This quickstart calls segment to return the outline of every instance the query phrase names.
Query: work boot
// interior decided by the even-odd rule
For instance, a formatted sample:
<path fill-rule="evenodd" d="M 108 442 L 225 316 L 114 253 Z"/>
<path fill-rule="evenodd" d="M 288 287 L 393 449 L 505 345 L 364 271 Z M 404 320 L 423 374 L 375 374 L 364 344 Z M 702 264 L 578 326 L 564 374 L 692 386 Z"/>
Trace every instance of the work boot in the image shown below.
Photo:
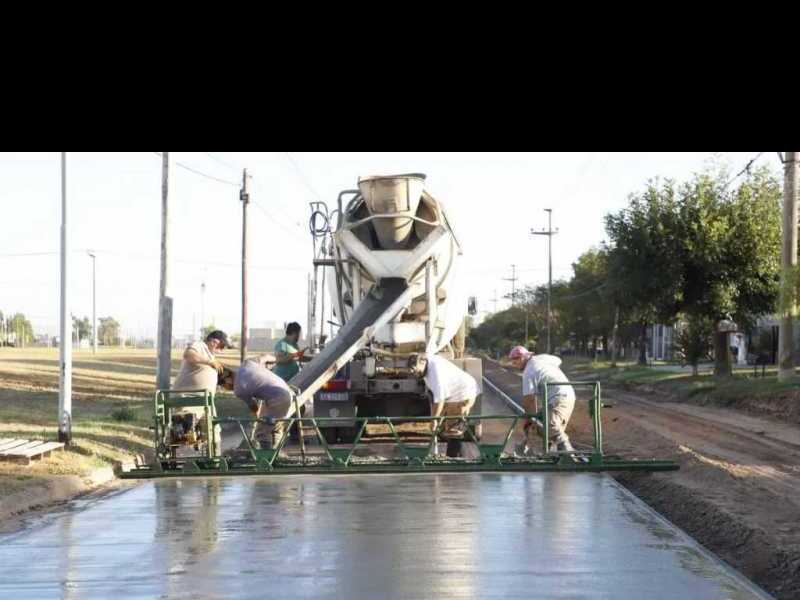
<path fill-rule="evenodd" d="M 574 452 L 575 450 L 568 439 L 557 443 L 556 448 L 557 452 Z"/>
<path fill-rule="evenodd" d="M 515 448 L 515 453 L 514 451 L 515 456 L 519 457 L 523 457 L 528 456 L 533 452 L 527 441 L 521 441 Z"/>

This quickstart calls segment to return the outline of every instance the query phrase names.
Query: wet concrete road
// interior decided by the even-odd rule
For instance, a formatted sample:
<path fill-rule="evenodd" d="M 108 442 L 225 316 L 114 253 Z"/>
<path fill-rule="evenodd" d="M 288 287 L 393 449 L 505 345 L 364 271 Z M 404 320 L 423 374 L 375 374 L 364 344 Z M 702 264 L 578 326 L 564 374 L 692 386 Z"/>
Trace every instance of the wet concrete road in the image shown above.
<path fill-rule="evenodd" d="M 759 592 L 750 583 L 718 562 L 607 477 L 594 474 L 445 474 L 441 475 L 302 476 L 190 479 L 149 482 L 46 520 L 17 533 L 0 537 L 0 597 L 17 600 L 51 598 L 536 598 L 759 598 Z"/>

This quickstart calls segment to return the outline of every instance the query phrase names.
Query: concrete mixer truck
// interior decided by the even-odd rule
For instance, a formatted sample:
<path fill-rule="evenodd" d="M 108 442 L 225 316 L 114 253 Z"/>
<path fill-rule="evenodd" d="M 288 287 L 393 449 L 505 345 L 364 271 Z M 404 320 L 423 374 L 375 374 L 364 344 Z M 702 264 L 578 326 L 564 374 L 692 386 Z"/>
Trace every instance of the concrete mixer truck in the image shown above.
<path fill-rule="evenodd" d="M 425 386 L 408 361 L 417 353 L 442 354 L 473 376 L 482 390 L 482 371 L 480 359 L 464 358 L 465 321 L 468 302 L 461 276 L 463 251 L 442 204 L 425 190 L 425 174 L 360 177 L 357 188 L 341 192 L 333 211 L 323 202 L 312 203 L 310 226 L 314 242 L 314 276 L 309 280 L 307 340 L 315 358 L 291 383 L 297 386 L 305 400 L 314 399 L 314 416 L 341 419 L 327 422 L 322 430 L 329 443 L 351 442 L 356 430 L 354 417 L 377 416 L 429 416 L 430 405 Z M 480 414 L 480 398 L 471 413 Z"/>

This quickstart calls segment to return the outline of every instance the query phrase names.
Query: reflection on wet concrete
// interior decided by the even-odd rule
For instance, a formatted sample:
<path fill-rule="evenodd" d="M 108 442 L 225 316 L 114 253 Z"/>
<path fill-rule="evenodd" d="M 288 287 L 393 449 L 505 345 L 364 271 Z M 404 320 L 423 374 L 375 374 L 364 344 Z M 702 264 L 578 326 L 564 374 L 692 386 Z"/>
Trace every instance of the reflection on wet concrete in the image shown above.
<path fill-rule="evenodd" d="M 438 475 L 298 476 L 190 479 L 149 482 L 17 534 L 0 537 L 0 598 L 307 598 L 565 598 L 588 597 L 641 598 L 754 598 L 762 593 L 736 573 L 727 568 L 604 476 L 588 474 L 442 474 Z"/>

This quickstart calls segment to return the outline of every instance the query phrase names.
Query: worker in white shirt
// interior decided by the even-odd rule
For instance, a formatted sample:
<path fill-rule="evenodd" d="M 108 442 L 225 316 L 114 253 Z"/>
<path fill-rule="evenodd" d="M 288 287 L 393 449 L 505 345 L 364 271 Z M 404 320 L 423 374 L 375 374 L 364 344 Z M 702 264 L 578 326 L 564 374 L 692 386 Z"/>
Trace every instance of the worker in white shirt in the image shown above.
<path fill-rule="evenodd" d="M 181 367 L 172 385 L 172 391 L 186 390 L 190 391 L 207 390 L 211 395 L 215 394 L 219 377 L 223 371 L 223 366 L 214 355 L 231 346 L 224 331 L 216 330 L 208 334 L 205 341 L 198 341 L 189 345 L 184 352 Z M 175 431 L 182 430 L 184 442 L 195 443 L 198 433 L 205 430 L 205 409 L 201 407 L 182 407 L 174 412 L 172 416 L 172 424 Z M 214 434 L 218 449 L 221 442 L 221 429 L 218 424 L 214 429 Z"/>
<path fill-rule="evenodd" d="M 563 383 L 569 381 L 559 367 L 562 361 L 558 357 L 546 354 L 536 355 L 522 346 L 516 346 L 509 352 L 509 358 L 515 368 L 523 371 L 523 407 L 529 414 L 538 412 L 538 398 L 542 393 L 544 384 Z M 575 452 L 565 431 L 575 405 L 575 389 L 569 385 L 548 385 L 548 412 L 549 436 L 556 445 L 557 452 Z M 529 421 L 525 426 L 525 445 L 529 442 L 534 423 Z"/>
<path fill-rule="evenodd" d="M 419 375 L 423 378 L 431 396 L 431 416 L 436 417 L 467 417 L 480 391 L 477 383 L 473 377 L 442 356 L 427 354 L 412 356 L 412 364 Z M 465 433 L 465 421 L 445 418 L 441 439 L 447 441 L 447 457 L 461 456 L 462 443 Z M 434 420 L 434 428 L 438 427 L 438 422 Z"/>

